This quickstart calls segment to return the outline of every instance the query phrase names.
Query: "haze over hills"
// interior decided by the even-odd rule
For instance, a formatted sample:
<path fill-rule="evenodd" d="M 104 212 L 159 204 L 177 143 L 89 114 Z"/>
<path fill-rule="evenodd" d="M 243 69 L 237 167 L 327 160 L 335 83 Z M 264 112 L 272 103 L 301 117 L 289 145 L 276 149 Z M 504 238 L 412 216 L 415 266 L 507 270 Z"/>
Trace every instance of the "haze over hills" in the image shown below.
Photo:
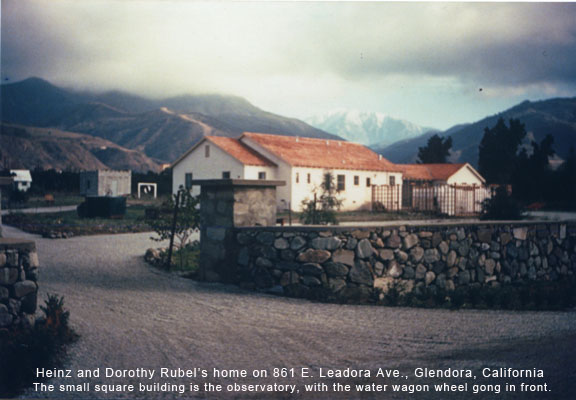
<path fill-rule="evenodd" d="M 52 128 L 41 128 L 1 123 L 2 135 L 0 135 L 0 158 L 4 164 L 12 168 L 34 169 L 39 166 L 45 169 L 70 170 L 99 169 L 128 169 L 139 172 L 159 171 L 160 167 L 158 162 L 135 150 L 129 150 L 109 141 L 93 136 L 67 132 Z"/>
<path fill-rule="evenodd" d="M 323 114 L 315 115 L 305 119 L 310 125 L 326 131 L 334 133 L 348 140 L 369 146 L 378 147 L 383 147 L 398 141 L 417 136 L 429 131 L 437 131 L 434 129 L 420 126 L 405 120 L 394 118 L 382 113 L 358 111 L 356 110 L 336 110 Z"/>
<path fill-rule="evenodd" d="M 38 78 L 31 78 L 20 82 L 1 85 L 2 121 L 31 126 L 52 127 L 67 131 L 88 134 L 106 139 L 130 149 L 137 150 L 165 162 L 172 162 L 206 134 L 233 137 L 245 131 L 254 131 L 297 136 L 340 139 L 336 136 L 312 127 L 301 121 L 266 112 L 254 106 L 244 99 L 232 96 L 214 95 L 192 95 L 156 100 L 118 91 L 113 91 L 100 94 L 81 92 L 64 89 Z"/>
<path fill-rule="evenodd" d="M 549 133 L 555 138 L 553 147 L 559 157 L 566 159 L 572 145 L 576 149 L 576 98 L 558 98 L 534 102 L 525 101 L 505 111 L 470 124 L 458 125 L 438 134 L 444 137 L 451 136 L 453 140 L 451 162 L 468 162 L 477 167 L 478 159 L 478 148 L 484 133 L 484 129 L 493 127 L 501 116 L 507 123 L 510 118 L 518 119 L 525 124 L 527 135 L 527 140 L 534 140 L 539 142 Z M 386 147 L 373 147 L 373 149 L 390 160 L 397 163 L 412 162 L 416 160 L 419 147 L 425 146 L 429 138 L 434 133 L 427 133 L 420 136 L 399 142 Z"/>

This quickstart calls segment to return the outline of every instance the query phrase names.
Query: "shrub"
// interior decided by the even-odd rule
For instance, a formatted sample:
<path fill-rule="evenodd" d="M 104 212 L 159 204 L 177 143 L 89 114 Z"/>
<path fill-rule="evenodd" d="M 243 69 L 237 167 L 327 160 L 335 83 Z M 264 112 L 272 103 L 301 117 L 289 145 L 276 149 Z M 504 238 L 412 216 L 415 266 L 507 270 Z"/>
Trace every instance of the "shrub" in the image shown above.
<path fill-rule="evenodd" d="M 337 185 L 336 187 L 334 176 L 331 172 L 327 172 L 323 181 L 319 189 L 315 187 L 312 199 L 307 199 L 302 201 L 302 210 L 301 219 L 303 224 L 312 224 L 316 225 L 323 224 L 329 224 L 338 225 L 338 220 L 335 212 L 339 210 L 342 204 L 342 199 L 338 198 Z"/>
<path fill-rule="evenodd" d="M 488 220 L 518 220 L 522 218 L 522 212 L 519 205 L 512 197 L 508 195 L 506 187 L 500 185 L 496 190 L 495 194 L 490 198 L 485 200 L 482 205 L 482 214 L 481 219 Z"/>
<path fill-rule="evenodd" d="M 0 398 L 7 397 L 14 397 L 26 387 L 39 380 L 35 376 L 36 368 L 46 368 L 51 369 L 59 366 L 63 363 L 66 353 L 66 345 L 76 340 L 78 336 L 69 326 L 69 312 L 64 309 L 64 300 L 55 295 L 48 295 L 45 305 L 40 307 L 45 315 L 43 321 L 39 321 L 32 329 L 18 329 L 11 331 L 5 331 L 0 339 L 0 382 Z"/>

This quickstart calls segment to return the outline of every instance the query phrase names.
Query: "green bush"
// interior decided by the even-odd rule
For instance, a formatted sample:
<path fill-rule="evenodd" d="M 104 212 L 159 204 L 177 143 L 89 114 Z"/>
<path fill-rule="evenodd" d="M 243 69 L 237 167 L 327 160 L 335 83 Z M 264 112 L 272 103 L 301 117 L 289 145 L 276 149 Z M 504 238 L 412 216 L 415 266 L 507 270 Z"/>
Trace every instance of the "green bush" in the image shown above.
<path fill-rule="evenodd" d="M 39 380 L 35 376 L 36 368 L 46 368 L 50 369 L 61 366 L 66 356 L 66 346 L 76 340 L 78 336 L 69 326 L 69 312 L 64 309 L 64 300 L 55 295 L 48 295 L 45 305 L 40 307 L 44 314 L 44 319 L 40 321 L 31 329 L 18 329 L 2 332 L 0 339 L 0 390 L 0 398 L 17 396 L 24 388 Z"/>
<path fill-rule="evenodd" d="M 501 186 L 496 189 L 495 194 L 490 198 L 485 200 L 482 205 L 482 214 L 481 219 L 488 220 L 518 220 L 522 218 L 522 211 L 518 203 L 509 195 L 508 195 L 506 187 Z"/>

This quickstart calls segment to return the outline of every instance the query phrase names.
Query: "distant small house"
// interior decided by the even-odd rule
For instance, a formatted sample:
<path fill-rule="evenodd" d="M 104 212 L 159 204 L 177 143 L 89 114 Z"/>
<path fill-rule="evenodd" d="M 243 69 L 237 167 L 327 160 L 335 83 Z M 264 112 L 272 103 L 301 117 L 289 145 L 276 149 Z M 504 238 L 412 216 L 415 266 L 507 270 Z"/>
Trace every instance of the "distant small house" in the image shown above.
<path fill-rule="evenodd" d="M 454 164 L 445 163 L 441 164 L 399 164 L 404 173 L 403 178 L 405 182 L 425 182 L 438 184 L 480 186 L 485 185 L 485 180 L 469 163 Z"/>
<path fill-rule="evenodd" d="M 96 196 L 125 196 L 131 194 L 131 171 L 125 170 L 121 171 L 113 170 L 98 170 L 94 171 L 84 171 L 80 173 L 80 194 L 87 197 Z"/>
<path fill-rule="evenodd" d="M 406 164 L 402 165 L 404 185 L 402 196 L 403 208 L 424 211 L 432 211 L 450 215 L 471 215 L 478 214 L 481 210 L 483 200 L 491 196 L 491 190 L 485 186 L 485 179 L 469 163 L 457 164 Z"/>
<path fill-rule="evenodd" d="M 29 190 L 31 186 L 32 180 L 31 174 L 29 170 L 10 170 L 10 173 L 13 175 L 15 188 L 20 191 L 25 192 Z"/>

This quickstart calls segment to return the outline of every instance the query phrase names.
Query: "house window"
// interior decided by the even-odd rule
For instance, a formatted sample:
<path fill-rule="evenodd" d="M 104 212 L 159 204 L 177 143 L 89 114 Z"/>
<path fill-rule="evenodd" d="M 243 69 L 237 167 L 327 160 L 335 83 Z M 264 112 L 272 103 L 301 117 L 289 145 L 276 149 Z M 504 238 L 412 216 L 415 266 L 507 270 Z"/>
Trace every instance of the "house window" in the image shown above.
<path fill-rule="evenodd" d="M 371 179 L 372 178 L 368 177 L 366 179 L 366 187 L 371 187 Z"/>
<path fill-rule="evenodd" d="M 210 156 L 210 147 L 211 146 L 207 145 L 205 147 L 205 158 L 209 158 Z"/>
<path fill-rule="evenodd" d="M 307 175 L 307 183 L 310 184 L 311 182 L 311 175 L 309 172 Z"/>
<path fill-rule="evenodd" d="M 390 176 L 389 179 L 389 185 L 391 186 L 395 186 L 396 184 L 395 176 Z"/>
<path fill-rule="evenodd" d="M 298 183 L 299 183 L 299 173 L 296 173 L 295 178 L 295 182 Z"/>
<path fill-rule="evenodd" d="M 359 176 L 354 176 L 354 185 L 357 186 L 359 185 Z"/>
<path fill-rule="evenodd" d="M 345 175 L 337 175 L 337 191 L 345 191 Z"/>
<path fill-rule="evenodd" d="M 192 184 L 193 174 L 191 173 L 185 173 L 185 189 L 189 190 L 190 189 L 192 188 Z"/>
<path fill-rule="evenodd" d="M 86 189 L 90 189 L 91 183 L 91 181 L 90 180 L 86 180 Z"/>
<path fill-rule="evenodd" d="M 266 178 L 266 172 L 263 171 L 258 173 L 258 179 L 261 180 L 265 180 Z"/>
<path fill-rule="evenodd" d="M 222 174 L 222 179 L 230 179 L 230 171 L 223 171 Z"/>

